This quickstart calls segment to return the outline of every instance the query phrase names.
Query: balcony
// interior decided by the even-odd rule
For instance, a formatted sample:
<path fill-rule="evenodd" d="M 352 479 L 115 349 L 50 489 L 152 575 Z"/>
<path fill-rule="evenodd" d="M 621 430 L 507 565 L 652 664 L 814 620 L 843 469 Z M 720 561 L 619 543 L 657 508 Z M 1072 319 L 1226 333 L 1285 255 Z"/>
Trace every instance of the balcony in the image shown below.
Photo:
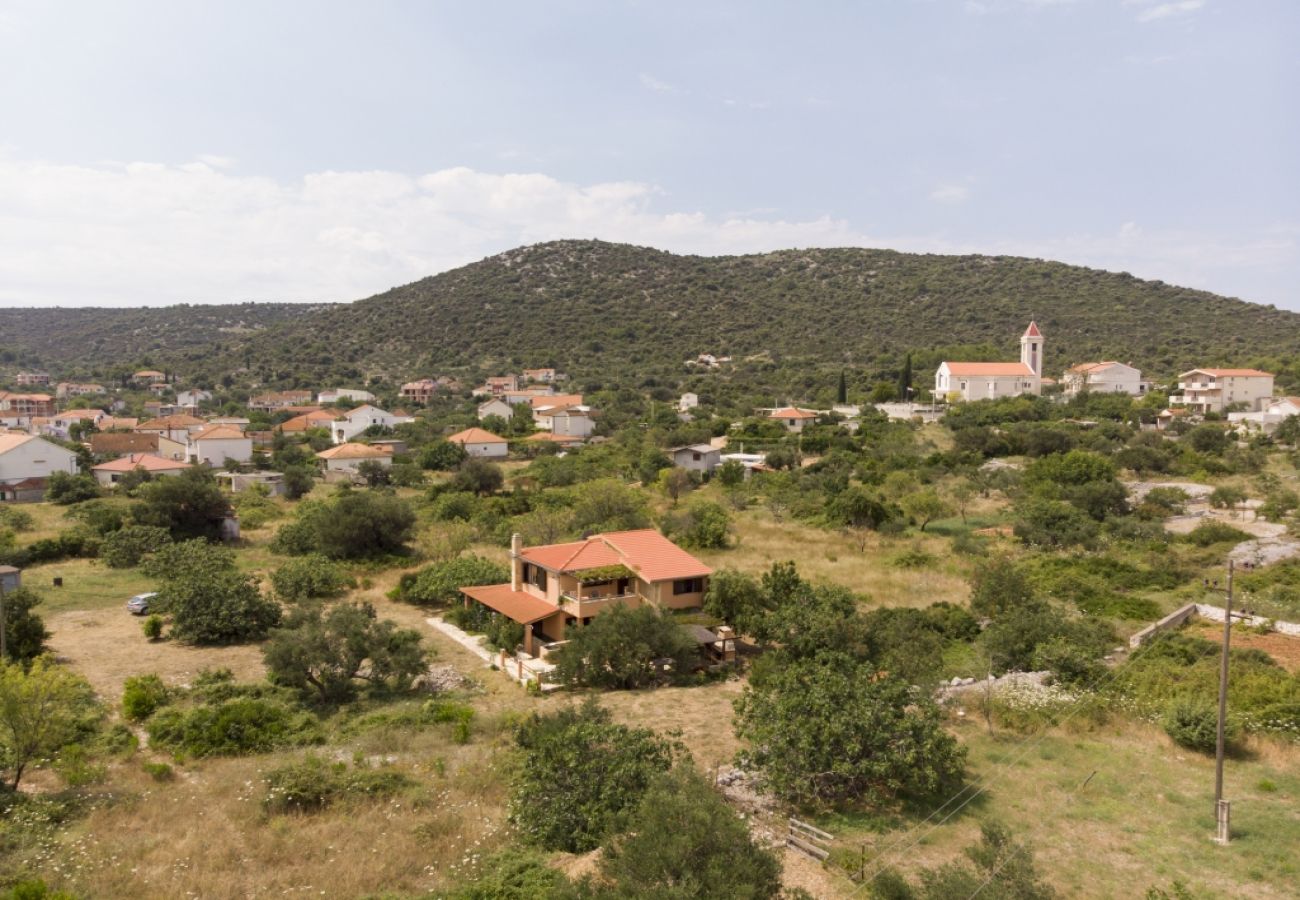
<path fill-rule="evenodd" d="M 640 596 L 634 592 L 593 594 L 562 592 L 560 596 L 560 607 L 567 613 L 577 618 L 585 618 L 595 614 L 612 605 L 624 603 L 630 606 L 638 605 L 640 601 Z"/>

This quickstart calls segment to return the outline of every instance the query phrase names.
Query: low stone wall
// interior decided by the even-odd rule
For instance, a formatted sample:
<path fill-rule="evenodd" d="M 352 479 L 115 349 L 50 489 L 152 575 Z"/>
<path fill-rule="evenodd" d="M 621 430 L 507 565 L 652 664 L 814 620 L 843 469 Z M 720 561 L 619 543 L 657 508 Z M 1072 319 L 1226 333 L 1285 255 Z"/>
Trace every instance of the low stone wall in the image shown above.
<path fill-rule="evenodd" d="M 1198 612 L 1198 604 L 1189 603 L 1154 623 L 1149 625 L 1132 635 L 1129 639 L 1129 649 L 1136 649 L 1140 647 L 1146 642 L 1159 635 L 1180 626 Z"/>
<path fill-rule="evenodd" d="M 1300 623 L 1281 622 L 1260 616 L 1244 616 L 1234 611 L 1233 620 L 1250 626 L 1258 626 L 1268 623 L 1274 631 L 1291 636 L 1300 637 Z M 1193 604 L 1196 614 L 1212 621 L 1223 622 L 1226 616 L 1226 610 L 1221 607 L 1203 604 Z"/>

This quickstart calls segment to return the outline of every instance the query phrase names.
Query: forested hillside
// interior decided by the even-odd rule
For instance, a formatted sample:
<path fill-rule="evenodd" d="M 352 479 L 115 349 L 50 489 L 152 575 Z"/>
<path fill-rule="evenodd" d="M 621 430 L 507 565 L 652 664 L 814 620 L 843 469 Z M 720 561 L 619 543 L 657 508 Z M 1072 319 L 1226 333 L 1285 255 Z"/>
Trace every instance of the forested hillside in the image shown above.
<path fill-rule="evenodd" d="M 353 303 L 314 307 L 194 307 L 121 311 L 57 310 L 0 312 L 4 348 L 36 354 L 49 367 L 74 359 L 101 366 L 134 354 L 210 379 L 246 366 L 259 382 L 307 383 L 338 378 L 396 380 L 419 375 L 555 364 L 579 377 L 675 378 L 683 373 L 683 361 L 702 352 L 726 353 L 764 373 L 769 384 L 796 384 L 814 370 L 849 366 L 886 375 L 907 351 L 920 351 L 923 365 L 941 348 L 983 344 L 975 352 L 1014 358 L 1016 336 L 1035 317 L 1046 335 L 1049 373 L 1089 358 L 1114 358 L 1135 363 L 1160 379 L 1193 364 L 1259 364 L 1300 354 L 1300 315 L 1132 276 L 1016 257 L 946 256 L 859 249 L 794 250 L 736 257 L 696 257 L 597 241 L 560 241 L 511 251 Z"/>

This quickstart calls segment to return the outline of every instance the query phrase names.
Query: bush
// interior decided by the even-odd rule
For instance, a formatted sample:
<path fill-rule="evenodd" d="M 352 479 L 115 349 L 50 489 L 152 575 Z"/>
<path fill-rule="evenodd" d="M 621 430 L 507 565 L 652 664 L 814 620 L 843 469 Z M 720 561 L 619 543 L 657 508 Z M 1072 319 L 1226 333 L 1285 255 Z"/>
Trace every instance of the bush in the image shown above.
<path fill-rule="evenodd" d="M 373 769 L 354 766 L 351 770 L 344 762 L 329 762 L 312 753 L 301 759 L 272 769 L 266 775 L 267 790 L 262 801 L 263 809 L 270 813 L 305 813 L 318 811 L 343 800 L 380 798 L 395 795 L 411 787 L 415 783 L 404 774 L 388 768 Z"/>
<path fill-rule="evenodd" d="M 101 541 L 99 556 L 110 568 L 129 568 L 138 565 L 147 554 L 155 552 L 171 542 L 170 532 L 166 528 L 155 526 L 131 525 L 107 534 Z"/>
<path fill-rule="evenodd" d="M 647 729 L 633 729 L 612 722 L 610 714 L 590 699 L 580 707 L 573 706 L 545 716 L 534 715 L 517 726 L 515 737 L 522 758 L 511 783 L 510 817 L 527 841 L 549 850 L 584 853 L 595 848 L 618 827 L 623 813 L 638 804 L 656 774 L 667 771 L 673 763 L 674 746 Z"/>
<path fill-rule="evenodd" d="M 253 698 L 240 698 L 184 710 L 168 706 L 150 719 L 147 727 L 151 745 L 169 750 L 176 754 L 194 757 L 247 755 L 321 742 L 323 737 L 316 717 L 273 700 Z"/>
<path fill-rule="evenodd" d="M 306 504 L 299 508 L 299 519 L 281 527 L 271 547 L 277 552 L 299 555 L 316 552 L 332 559 L 372 558 L 404 553 L 415 526 L 415 516 L 408 503 L 394 494 L 377 491 L 361 491 L 345 490 L 327 502 Z"/>
<path fill-rule="evenodd" d="M 1181 747 L 1203 753 L 1215 753 L 1217 748 L 1217 710 L 1212 704 L 1192 699 L 1180 699 L 1170 703 L 1161 719 L 1162 728 Z M 1225 725 L 1225 740 L 1232 741 L 1238 732 L 1230 718 Z"/>
<path fill-rule="evenodd" d="M 33 527 L 34 521 L 32 517 L 27 511 L 15 506 L 7 504 L 0 506 L 0 527 L 6 527 L 18 533 L 28 530 Z"/>
<path fill-rule="evenodd" d="M 697 499 L 691 502 L 685 510 L 670 513 L 665 517 L 663 528 L 665 534 L 685 547 L 693 549 L 726 549 L 730 543 L 730 518 L 724 507 L 712 501 Z"/>
<path fill-rule="evenodd" d="M 168 782 L 175 780 L 175 773 L 173 769 L 169 764 L 161 762 L 146 762 L 142 764 L 143 771 L 151 777 L 150 778 L 156 782 Z"/>
<path fill-rule="evenodd" d="M 141 487 L 140 492 L 141 502 L 133 508 L 133 516 L 137 524 L 165 528 L 178 541 L 200 538 L 212 541 L 220 539 L 221 521 L 231 514 L 229 501 L 212 474 L 201 468 L 192 468 L 183 471 L 180 475 L 158 479 Z"/>
<path fill-rule="evenodd" d="M 691 671 L 700 658 L 698 644 L 671 617 L 650 606 L 631 608 L 615 606 L 595 617 L 587 626 L 572 627 L 566 633 L 567 640 L 554 655 L 556 679 L 566 685 L 615 689 L 634 689 L 654 683 L 658 677 L 652 662 L 658 659 L 671 659 L 673 676 L 679 678 Z"/>
<path fill-rule="evenodd" d="M 1241 530 L 1217 520 L 1207 519 L 1199 524 L 1190 532 L 1183 536 L 1183 540 L 1196 546 L 1204 548 L 1221 543 L 1238 543 L 1249 540 L 1252 536 Z"/>
<path fill-rule="evenodd" d="M 510 580 L 511 574 L 505 566 L 483 557 L 471 554 L 432 564 L 421 570 L 411 582 L 400 590 L 400 600 L 427 606 L 441 606 L 451 603 L 460 596 L 459 588 L 503 583 Z"/>
<path fill-rule="evenodd" d="M 340 595 L 351 583 L 351 579 L 342 566 L 319 554 L 310 554 L 286 562 L 273 572 L 270 580 L 276 594 L 283 602 L 294 603 L 310 599 L 332 598 Z"/>
<path fill-rule="evenodd" d="M 64 472 L 54 472 L 47 478 L 45 497 L 47 501 L 60 505 L 68 505 L 94 499 L 99 496 L 99 486 L 94 477 L 88 474 L 71 474 Z"/>
<path fill-rule="evenodd" d="M 280 621 L 280 606 L 261 593 L 256 579 L 241 572 L 235 566 L 233 554 L 223 548 L 212 546 L 201 540 L 193 540 L 180 544 L 171 544 L 161 549 L 149 563 L 148 573 L 163 579 L 155 602 L 159 609 L 172 613 L 171 634 L 178 640 L 200 644 L 221 644 L 262 637 Z"/>
<path fill-rule="evenodd" d="M 164 625 L 162 617 L 156 614 L 149 614 L 142 623 L 142 632 L 147 639 L 151 641 L 157 641 L 162 638 Z"/>
<path fill-rule="evenodd" d="M 150 674 L 129 677 L 125 680 L 122 701 L 123 714 L 128 720 L 138 722 L 147 719 L 159 708 L 169 702 L 170 692 L 157 674 Z"/>
<path fill-rule="evenodd" d="M 44 652 L 46 640 L 51 636 L 41 618 L 34 610 L 41 602 L 40 596 L 30 589 L 20 588 L 4 594 L 4 612 L 6 632 L 6 653 L 4 658 L 0 658 L 0 665 L 10 662 L 24 663 L 36 658 Z"/>

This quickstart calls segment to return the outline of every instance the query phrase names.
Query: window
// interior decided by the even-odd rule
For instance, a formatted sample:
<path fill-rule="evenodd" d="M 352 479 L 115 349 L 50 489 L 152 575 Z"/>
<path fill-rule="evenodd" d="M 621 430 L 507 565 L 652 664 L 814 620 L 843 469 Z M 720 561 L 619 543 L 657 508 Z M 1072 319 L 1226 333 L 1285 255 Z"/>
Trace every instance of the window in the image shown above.
<path fill-rule="evenodd" d="M 527 583 L 532 585 L 543 591 L 547 589 L 547 574 L 545 570 L 535 565 L 525 562 L 523 572 L 523 580 Z"/>
<path fill-rule="evenodd" d="M 697 593 L 702 593 L 704 589 L 703 584 L 703 578 L 690 578 L 686 579 L 678 579 L 673 582 L 673 594 L 677 595 Z"/>

